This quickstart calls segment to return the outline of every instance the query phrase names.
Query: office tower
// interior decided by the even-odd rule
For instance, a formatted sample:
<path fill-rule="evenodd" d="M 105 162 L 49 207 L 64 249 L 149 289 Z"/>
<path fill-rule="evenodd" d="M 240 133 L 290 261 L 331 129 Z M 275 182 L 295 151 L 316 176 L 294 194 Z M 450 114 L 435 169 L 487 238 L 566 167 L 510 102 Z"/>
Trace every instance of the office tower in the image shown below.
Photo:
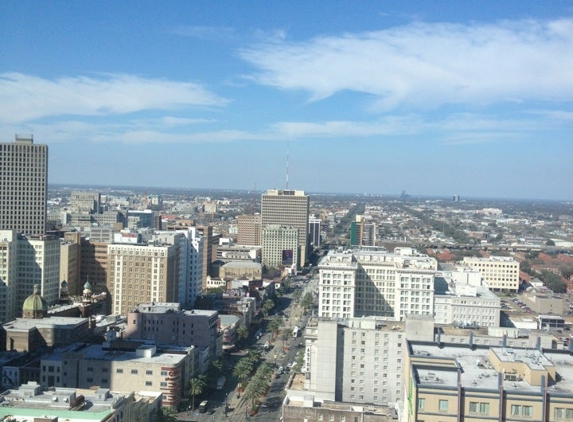
<path fill-rule="evenodd" d="M 437 269 L 437 260 L 424 254 L 419 254 L 411 248 L 395 248 L 394 253 L 367 249 L 355 251 L 351 253 L 329 253 L 319 264 L 319 317 L 346 318 L 368 316 L 382 316 L 404 321 L 405 315 L 433 315 L 434 307 L 434 280 Z"/>
<path fill-rule="evenodd" d="M 458 195 L 453 195 L 452 199 L 454 203 L 455 202 L 459 202 L 460 200 L 460 196 Z"/>
<path fill-rule="evenodd" d="M 47 207 L 48 159 L 48 145 L 33 144 L 33 137 L 25 138 L 16 136 L 14 143 L 0 143 L 0 194 L 0 230 L 15 230 L 20 233 L 31 235 L 44 235 L 46 231 Z"/>
<path fill-rule="evenodd" d="M 260 214 L 256 214 L 254 215 L 244 215 L 238 216 L 238 235 L 237 242 L 239 245 L 260 246 L 261 244 L 261 228 L 262 218 Z"/>
<path fill-rule="evenodd" d="M 297 250 L 299 246 L 299 240 L 298 236 L 299 232 L 296 228 L 277 225 L 268 225 L 263 230 L 263 241 L 262 264 L 271 267 L 277 267 L 282 266 L 295 269 L 298 267 L 297 256 Z"/>
<path fill-rule="evenodd" d="M 60 281 L 66 281 L 68 295 L 77 296 L 81 294 L 80 285 L 80 277 L 81 249 L 81 234 L 77 232 L 69 232 L 64 234 L 64 238 L 61 242 L 60 247 Z"/>
<path fill-rule="evenodd" d="M 165 244 L 152 244 L 148 245 L 140 244 L 113 244 L 108 246 L 109 271 L 107 284 L 112 298 L 112 314 L 126 315 L 140 303 L 155 302 L 176 302 L 178 298 L 178 268 L 179 252 L 175 245 Z"/>
<path fill-rule="evenodd" d="M 270 190 L 262 194 L 261 205 L 262 226 L 263 230 L 267 226 L 272 224 L 292 227 L 298 229 L 298 239 L 300 250 L 297 259 L 298 266 L 301 267 L 306 264 L 308 257 L 308 246 L 309 196 L 305 195 L 304 191 L 292 190 Z"/>
<path fill-rule="evenodd" d="M 462 264 L 474 269 L 481 271 L 482 278 L 489 288 L 494 291 L 517 292 L 519 288 L 519 263 L 510 257 L 491 257 L 487 258 L 471 257 L 465 257 Z"/>
<path fill-rule="evenodd" d="M 309 231 L 310 243 L 312 247 L 316 248 L 320 247 L 321 243 L 321 220 L 316 218 L 311 218 L 313 219 L 309 219 Z"/>
<path fill-rule="evenodd" d="M 372 222 L 367 222 L 363 215 L 358 215 L 355 217 L 355 221 L 351 222 L 350 245 L 351 247 L 358 246 L 375 246 L 376 242 L 376 224 Z"/>
<path fill-rule="evenodd" d="M 80 244 L 80 276 L 77 291 L 73 294 L 81 294 L 81 289 L 84 283 L 88 282 L 92 285 L 93 293 L 97 295 L 104 292 L 108 293 L 108 301 L 110 300 L 109 291 L 107 284 L 108 266 L 108 246 L 113 242 L 109 241 L 96 241 L 90 238 L 82 237 Z"/>
<path fill-rule="evenodd" d="M 222 235 L 213 233 L 213 226 L 196 226 L 197 234 L 205 238 L 204 242 L 203 263 L 203 274 L 202 278 L 203 282 L 202 289 L 206 289 L 206 285 L 207 275 L 215 276 L 212 273 L 212 264 L 217 258 L 217 249 L 219 241 Z"/>

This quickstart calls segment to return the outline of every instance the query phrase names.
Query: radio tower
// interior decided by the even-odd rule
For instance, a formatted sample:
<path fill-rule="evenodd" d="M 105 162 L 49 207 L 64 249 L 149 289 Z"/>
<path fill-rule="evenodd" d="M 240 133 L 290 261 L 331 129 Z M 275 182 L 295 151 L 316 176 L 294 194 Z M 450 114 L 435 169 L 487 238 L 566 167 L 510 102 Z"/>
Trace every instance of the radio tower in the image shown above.
<path fill-rule="evenodd" d="M 287 153 L 286 172 L 286 190 L 290 189 L 289 188 L 289 143 L 287 140 Z"/>

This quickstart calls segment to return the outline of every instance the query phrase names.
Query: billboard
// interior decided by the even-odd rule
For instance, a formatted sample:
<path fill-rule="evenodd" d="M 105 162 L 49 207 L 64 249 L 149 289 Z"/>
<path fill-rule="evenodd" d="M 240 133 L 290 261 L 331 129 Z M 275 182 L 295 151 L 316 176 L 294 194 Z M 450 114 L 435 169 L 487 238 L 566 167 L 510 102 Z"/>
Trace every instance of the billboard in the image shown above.
<path fill-rule="evenodd" d="M 293 263 L 293 249 L 287 249 L 282 251 L 282 265 L 287 266 L 291 266 Z"/>

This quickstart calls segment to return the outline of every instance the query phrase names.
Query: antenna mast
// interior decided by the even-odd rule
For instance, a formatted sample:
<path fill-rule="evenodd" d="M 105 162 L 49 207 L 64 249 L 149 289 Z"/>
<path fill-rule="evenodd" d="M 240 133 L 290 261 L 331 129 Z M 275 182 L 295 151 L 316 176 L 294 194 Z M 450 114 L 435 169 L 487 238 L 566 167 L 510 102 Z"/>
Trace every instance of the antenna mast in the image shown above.
<path fill-rule="evenodd" d="M 289 143 L 287 140 L 287 153 L 286 172 L 286 190 L 290 189 L 289 188 Z"/>

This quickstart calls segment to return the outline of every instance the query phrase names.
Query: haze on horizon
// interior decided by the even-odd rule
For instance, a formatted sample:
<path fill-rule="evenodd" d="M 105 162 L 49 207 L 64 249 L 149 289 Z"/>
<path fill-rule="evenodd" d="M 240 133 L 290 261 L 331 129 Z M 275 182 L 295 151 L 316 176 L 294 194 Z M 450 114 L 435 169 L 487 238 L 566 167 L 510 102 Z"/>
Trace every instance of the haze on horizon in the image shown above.
<path fill-rule="evenodd" d="M 573 199 L 573 142 L 573 8 L 570 1 L 537 2 L 403 2 L 347 1 L 291 3 L 275 1 L 240 4 L 175 1 L 165 5 L 150 1 L 110 3 L 24 1 L 0 3 L 0 141 L 12 142 L 15 134 L 33 133 L 35 141 L 50 146 L 49 183 L 122 186 L 157 186 L 191 188 L 260 190 L 285 187 L 286 158 L 289 154 L 289 187 L 312 192 L 399 194 L 403 189 L 411 195 L 498 198 Z"/>

